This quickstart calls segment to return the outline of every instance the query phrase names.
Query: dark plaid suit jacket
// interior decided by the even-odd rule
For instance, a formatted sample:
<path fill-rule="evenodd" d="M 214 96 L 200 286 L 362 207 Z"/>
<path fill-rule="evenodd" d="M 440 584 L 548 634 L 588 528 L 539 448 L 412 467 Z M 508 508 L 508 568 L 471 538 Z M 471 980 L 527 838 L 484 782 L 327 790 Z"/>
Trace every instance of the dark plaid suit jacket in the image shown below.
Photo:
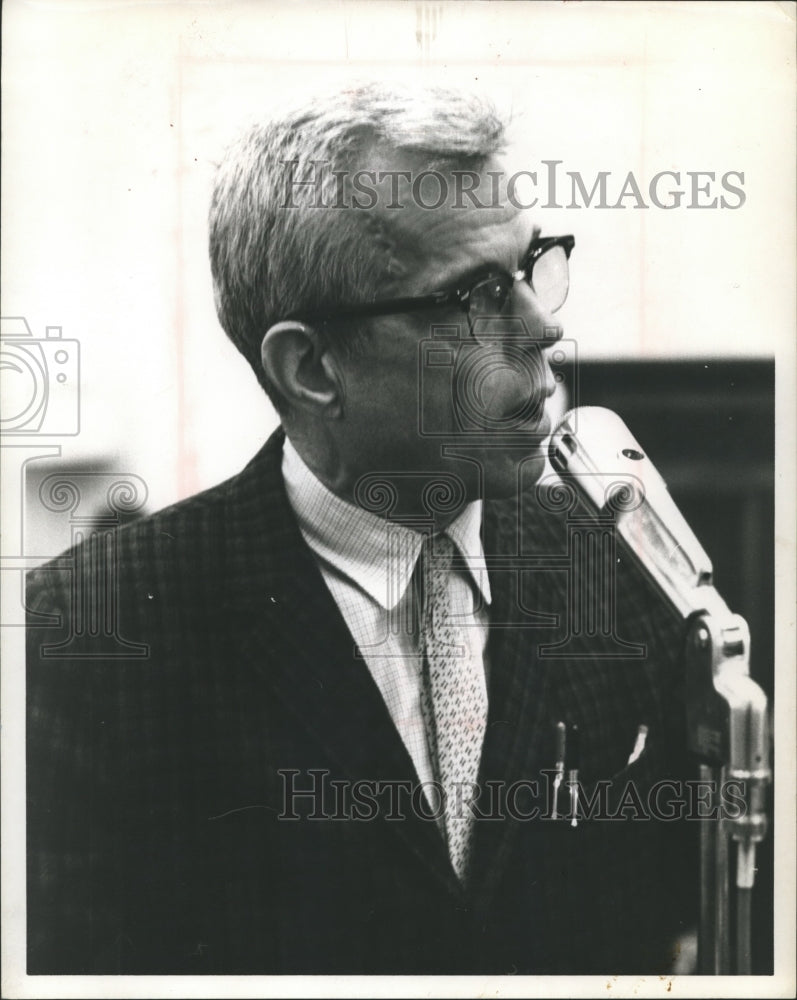
<path fill-rule="evenodd" d="M 280 471 L 282 436 L 278 431 L 239 477 L 119 531 L 104 566 L 87 545 L 32 573 L 29 580 L 28 729 L 28 973 L 651 973 L 668 967 L 667 947 L 690 913 L 677 885 L 684 869 L 678 825 L 639 818 L 616 821 L 528 819 L 554 761 L 553 727 L 560 718 L 581 729 L 581 777 L 587 795 L 600 779 L 613 778 L 612 796 L 630 780 L 643 798 L 656 778 L 682 774 L 677 627 L 631 567 L 620 563 L 603 605 L 607 627 L 577 614 L 600 581 L 576 570 L 572 519 L 542 508 L 532 488 L 518 501 L 485 506 L 484 544 L 491 574 L 490 712 L 480 781 L 494 789 L 491 809 L 476 824 L 472 879 L 466 892 L 457 883 L 435 823 L 414 814 L 395 782 L 416 782 L 409 756 L 303 540 L 285 497 Z M 329 795 L 286 798 L 285 789 L 331 788 L 324 781 L 384 783 L 364 786 L 372 801 L 353 818 L 350 804 Z M 110 656 L 86 609 L 103 585 L 108 628 L 130 644 L 130 655 Z M 646 751 L 630 768 L 626 762 L 640 722 L 650 726 Z M 643 655 L 628 657 L 620 641 L 643 646 Z"/>

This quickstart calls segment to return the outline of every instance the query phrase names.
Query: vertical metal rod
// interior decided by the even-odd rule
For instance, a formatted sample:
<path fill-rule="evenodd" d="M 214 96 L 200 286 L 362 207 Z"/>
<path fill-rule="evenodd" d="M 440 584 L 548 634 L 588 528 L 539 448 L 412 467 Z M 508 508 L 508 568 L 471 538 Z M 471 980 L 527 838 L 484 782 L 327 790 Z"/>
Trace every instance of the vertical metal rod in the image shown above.
<path fill-rule="evenodd" d="M 716 973 L 722 975 L 732 974 L 730 955 L 729 867 L 729 839 L 721 816 L 722 802 L 720 794 L 721 783 L 724 776 L 724 769 L 715 768 L 712 789 L 712 810 L 717 809 L 717 818 L 711 821 L 714 827 L 716 840 L 715 863 L 715 939 Z"/>
<path fill-rule="evenodd" d="M 744 888 L 738 888 L 736 894 L 737 903 L 736 972 L 740 975 L 751 975 L 751 947 L 752 889 Z"/>
<path fill-rule="evenodd" d="M 721 817 L 722 802 L 720 792 L 723 769 L 701 763 L 700 768 L 700 778 L 711 790 L 707 805 L 707 815 L 701 819 L 700 840 L 700 916 L 698 965 L 701 974 L 731 974 L 730 942 L 729 881 L 729 849 L 728 838 Z"/>
<path fill-rule="evenodd" d="M 698 947 L 698 965 L 700 974 L 717 974 L 715 943 L 716 936 L 715 925 L 716 911 L 715 907 L 716 863 L 716 824 L 709 815 L 700 819 L 700 917 Z M 700 764 L 700 782 L 712 782 L 713 768 L 705 764 Z"/>

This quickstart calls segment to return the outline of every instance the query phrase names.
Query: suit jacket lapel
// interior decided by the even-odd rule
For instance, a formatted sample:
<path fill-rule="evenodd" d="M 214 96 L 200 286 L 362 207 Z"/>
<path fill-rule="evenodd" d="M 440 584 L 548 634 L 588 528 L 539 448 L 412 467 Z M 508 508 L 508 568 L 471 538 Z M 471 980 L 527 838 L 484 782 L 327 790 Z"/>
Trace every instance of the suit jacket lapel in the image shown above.
<path fill-rule="evenodd" d="M 278 430 L 240 476 L 231 481 L 227 506 L 228 544 L 236 548 L 225 581 L 227 611 L 241 653 L 319 749 L 319 761 L 336 765 L 341 779 L 418 783 L 413 765 L 380 694 L 300 532 L 284 491 L 281 469 L 283 434 Z M 457 883 L 436 823 L 409 815 L 406 821 L 388 824 L 428 866 L 435 875 L 455 890 Z"/>
<path fill-rule="evenodd" d="M 546 630 L 557 623 L 550 617 L 524 608 L 523 574 L 531 571 L 523 569 L 523 559 L 531 554 L 523 546 L 519 502 L 521 497 L 506 502 L 485 504 L 484 543 L 492 596 L 490 637 L 488 647 L 490 671 L 488 724 L 479 781 L 484 789 L 491 780 L 505 790 L 514 782 L 535 778 L 541 766 L 542 747 L 545 743 L 545 722 L 549 715 L 550 672 L 548 663 L 538 657 L 537 648 Z M 476 823 L 473 888 L 480 895 L 489 895 L 500 879 L 517 833 L 518 822 Z"/>

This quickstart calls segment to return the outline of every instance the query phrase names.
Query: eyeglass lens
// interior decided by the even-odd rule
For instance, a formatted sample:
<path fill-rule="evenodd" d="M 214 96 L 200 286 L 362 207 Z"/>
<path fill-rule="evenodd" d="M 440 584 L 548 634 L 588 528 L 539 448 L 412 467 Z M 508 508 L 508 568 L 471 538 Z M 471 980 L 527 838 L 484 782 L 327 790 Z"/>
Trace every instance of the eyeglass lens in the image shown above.
<path fill-rule="evenodd" d="M 561 246 L 554 246 L 539 257 L 535 263 L 531 278 L 531 288 L 545 309 L 551 312 L 557 311 L 565 302 L 569 289 L 569 271 L 567 255 L 565 249 Z"/>
<path fill-rule="evenodd" d="M 569 269 L 566 251 L 562 246 L 553 246 L 535 260 L 531 277 L 530 286 L 543 308 L 550 312 L 555 312 L 565 303 L 569 288 Z M 505 312 L 513 282 L 510 277 L 498 275 L 487 279 L 476 284 L 470 291 L 468 303 L 471 320 L 498 316 Z"/>
<path fill-rule="evenodd" d="M 492 316 L 500 315 L 509 298 L 513 282 L 510 276 L 499 275 L 487 279 L 474 285 L 470 291 L 468 303 L 470 316 L 475 319 Z"/>

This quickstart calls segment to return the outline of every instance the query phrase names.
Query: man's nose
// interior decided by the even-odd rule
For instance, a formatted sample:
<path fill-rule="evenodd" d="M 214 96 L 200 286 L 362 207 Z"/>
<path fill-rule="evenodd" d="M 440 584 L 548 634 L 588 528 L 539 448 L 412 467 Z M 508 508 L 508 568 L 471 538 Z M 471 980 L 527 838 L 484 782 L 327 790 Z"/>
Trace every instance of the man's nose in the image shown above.
<path fill-rule="evenodd" d="M 561 339 L 563 335 L 563 327 L 557 320 L 557 316 L 546 309 L 529 286 L 524 283 L 519 283 L 515 286 L 517 303 L 529 336 L 538 346 L 543 348 L 551 346 Z"/>

